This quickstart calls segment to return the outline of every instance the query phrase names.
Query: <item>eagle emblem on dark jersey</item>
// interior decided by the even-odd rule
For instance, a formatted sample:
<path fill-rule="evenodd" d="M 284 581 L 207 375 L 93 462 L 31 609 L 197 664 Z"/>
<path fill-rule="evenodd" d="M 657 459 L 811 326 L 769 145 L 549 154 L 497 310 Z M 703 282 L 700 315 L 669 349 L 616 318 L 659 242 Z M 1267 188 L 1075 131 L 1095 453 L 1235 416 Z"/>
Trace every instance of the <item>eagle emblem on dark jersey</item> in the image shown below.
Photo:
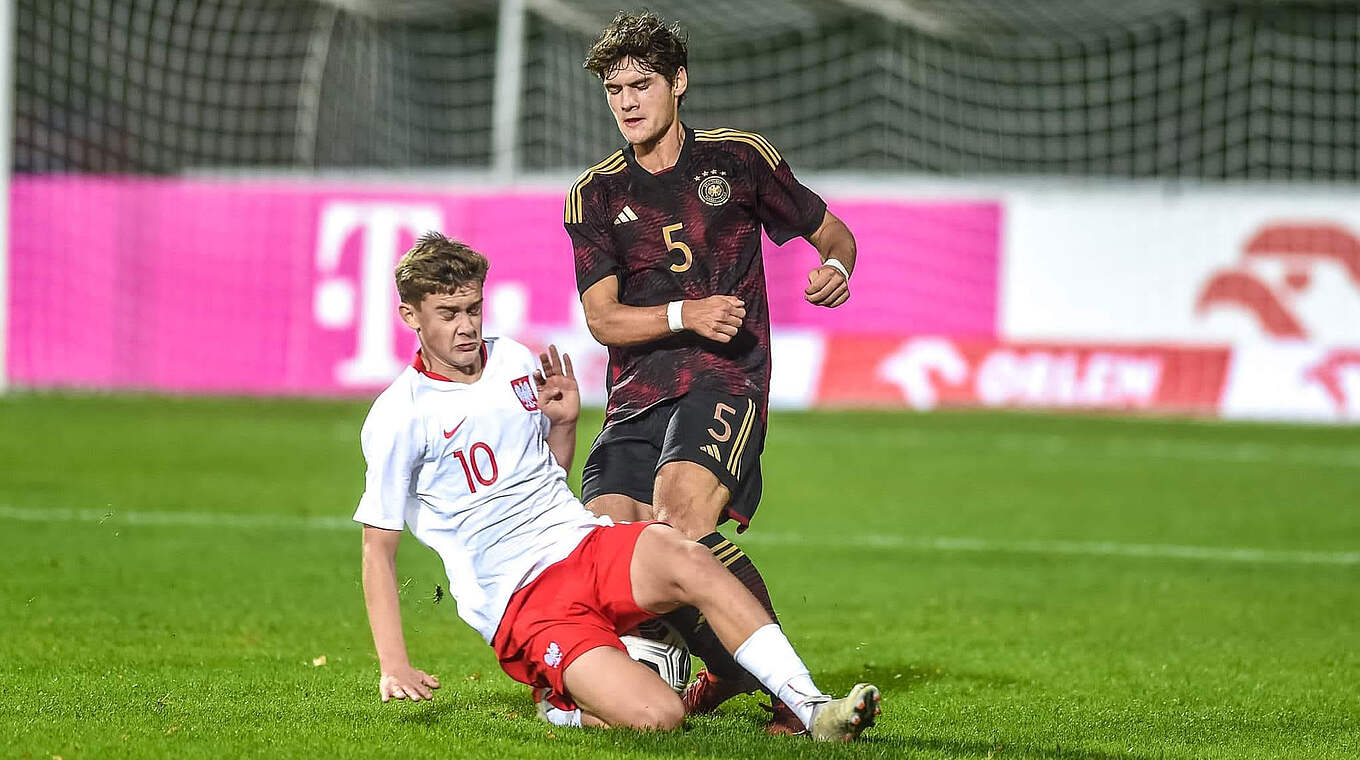
<path fill-rule="evenodd" d="M 710 206 L 720 206 L 726 203 L 731 197 L 731 188 L 726 178 L 717 174 L 711 174 L 702 179 L 698 186 L 698 196 L 701 201 Z"/>
<path fill-rule="evenodd" d="M 523 407 L 528 411 L 534 411 L 539 408 L 532 383 L 528 375 L 511 381 L 512 387 Z"/>

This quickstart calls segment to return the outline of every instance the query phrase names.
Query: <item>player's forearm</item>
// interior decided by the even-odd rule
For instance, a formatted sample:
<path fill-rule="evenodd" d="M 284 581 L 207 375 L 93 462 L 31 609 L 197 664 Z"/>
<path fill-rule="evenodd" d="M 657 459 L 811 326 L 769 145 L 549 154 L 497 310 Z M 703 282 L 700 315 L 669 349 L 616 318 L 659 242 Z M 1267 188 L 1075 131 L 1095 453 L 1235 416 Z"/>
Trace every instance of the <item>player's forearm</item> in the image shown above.
<path fill-rule="evenodd" d="M 630 346 L 660 339 L 672 335 L 667 316 L 667 305 L 638 307 L 615 303 L 587 310 L 587 326 L 597 341 L 606 346 Z"/>
<path fill-rule="evenodd" d="M 832 258 L 837 259 L 850 272 L 854 271 L 857 253 L 857 247 L 852 232 L 842 221 L 828 212 L 822 227 L 812 236 L 811 241 L 818 252 L 822 263 Z"/>
<path fill-rule="evenodd" d="M 554 458 L 563 469 L 570 473 L 576 445 L 576 422 L 569 423 L 554 423 L 550 428 L 547 438 L 547 443 Z"/>
<path fill-rule="evenodd" d="M 389 556 L 366 545 L 364 549 L 362 578 L 367 612 L 376 649 L 383 672 L 391 672 L 395 667 L 410 666 L 402 631 L 396 575 L 395 556 Z"/>

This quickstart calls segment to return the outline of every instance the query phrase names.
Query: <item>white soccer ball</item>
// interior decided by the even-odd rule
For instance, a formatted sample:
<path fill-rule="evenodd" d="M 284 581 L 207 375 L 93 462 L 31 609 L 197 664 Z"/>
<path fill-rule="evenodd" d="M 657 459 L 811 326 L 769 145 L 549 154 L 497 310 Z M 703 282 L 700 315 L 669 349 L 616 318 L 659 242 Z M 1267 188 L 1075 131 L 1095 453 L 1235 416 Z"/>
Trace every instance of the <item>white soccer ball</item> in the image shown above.
<path fill-rule="evenodd" d="M 645 622 L 628 634 L 620 637 L 626 648 L 630 657 L 657 672 L 660 677 L 678 693 L 682 692 L 690 679 L 691 669 L 690 653 L 682 637 L 673 627 L 657 618 Z"/>

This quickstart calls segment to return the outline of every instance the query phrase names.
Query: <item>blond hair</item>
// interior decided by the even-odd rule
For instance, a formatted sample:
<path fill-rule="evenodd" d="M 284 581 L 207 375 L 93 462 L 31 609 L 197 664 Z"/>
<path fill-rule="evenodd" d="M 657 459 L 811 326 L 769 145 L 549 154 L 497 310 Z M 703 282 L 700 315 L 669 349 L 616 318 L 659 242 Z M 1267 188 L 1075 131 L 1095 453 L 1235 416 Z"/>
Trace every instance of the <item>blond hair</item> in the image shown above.
<path fill-rule="evenodd" d="M 402 302 L 418 306 L 427 294 L 451 294 L 468 285 L 484 283 L 489 267 L 487 258 L 461 241 L 450 239 L 435 231 L 428 231 L 400 258 L 395 270 L 396 287 Z"/>

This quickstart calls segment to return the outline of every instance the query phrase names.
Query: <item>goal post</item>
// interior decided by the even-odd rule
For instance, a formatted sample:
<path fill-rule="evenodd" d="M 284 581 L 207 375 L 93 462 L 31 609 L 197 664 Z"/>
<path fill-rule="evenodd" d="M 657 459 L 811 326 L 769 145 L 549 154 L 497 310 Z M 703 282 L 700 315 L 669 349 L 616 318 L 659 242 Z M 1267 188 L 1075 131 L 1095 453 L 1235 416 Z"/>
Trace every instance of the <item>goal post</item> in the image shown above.
<path fill-rule="evenodd" d="M 8 358 L 9 309 L 10 203 L 13 148 L 15 37 L 15 0 L 0 0 L 0 394 L 9 387 Z"/>

